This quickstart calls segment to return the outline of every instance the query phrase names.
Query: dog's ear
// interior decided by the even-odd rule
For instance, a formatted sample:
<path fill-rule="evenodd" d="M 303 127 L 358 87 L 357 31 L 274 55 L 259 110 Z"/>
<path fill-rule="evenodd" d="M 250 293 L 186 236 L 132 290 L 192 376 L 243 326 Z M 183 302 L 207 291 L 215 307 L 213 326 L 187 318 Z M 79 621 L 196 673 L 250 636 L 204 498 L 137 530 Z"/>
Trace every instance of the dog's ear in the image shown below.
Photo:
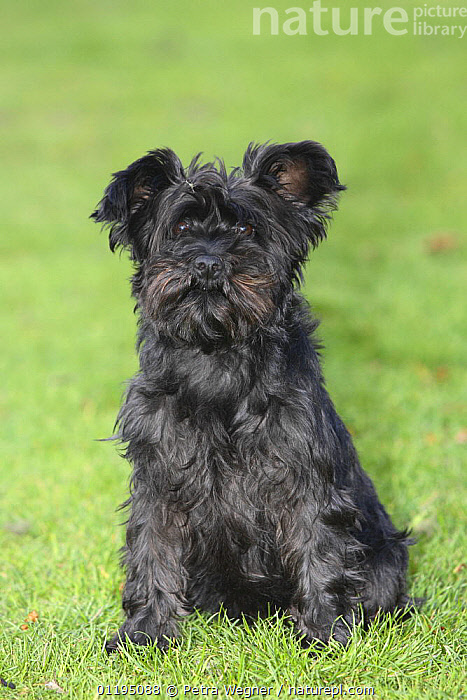
<path fill-rule="evenodd" d="M 91 216 L 97 222 L 110 226 L 109 243 L 112 252 L 117 246 L 131 247 L 134 259 L 140 259 L 143 254 L 143 241 L 137 239 L 145 234 L 137 227 L 131 225 L 137 214 L 153 201 L 164 190 L 184 177 L 182 164 L 174 152 L 169 149 L 160 149 L 151 152 L 133 163 L 127 169 L 114 173 L 112 180 L 104 192 L 104 196 Z"/>
<path fill-rule="evenodd" d="M 310 208 L 317 208 L 318 214 L 335 209 L 337 194 L 346 188 L 339 181 L 335 162 L 323 146 L 314 141 L 303 141 L 296 143 L 255 145 L 250 143 L 244 157 L 243 164 L 244 174 L 255 184 L 262 187 L 272 189 L 279 195 L 290 202 Z"/>

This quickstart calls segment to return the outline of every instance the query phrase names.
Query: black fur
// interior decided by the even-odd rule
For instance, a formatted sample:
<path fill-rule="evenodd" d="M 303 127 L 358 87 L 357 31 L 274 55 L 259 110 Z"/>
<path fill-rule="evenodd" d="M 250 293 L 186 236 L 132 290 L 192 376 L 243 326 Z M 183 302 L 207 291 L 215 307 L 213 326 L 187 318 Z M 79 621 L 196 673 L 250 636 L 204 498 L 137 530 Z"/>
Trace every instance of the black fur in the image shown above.
<path fill-rule="evenodd" d="M 140 644 L 155 643 L 162 649 L 178 635 L 178 619 L 196 607 L 216 612 L 221 604 L 231 616 L 264 614 L 275 608 L 288 611 L 299 634 L 307 639 L 347 641 L 354 621 L 368 623 L 381 611 L 405 609 L 412 604 L 405 594 L 408 534 L 396 530 L 359 463 L 350 437 L 325 390 L 314 334 L 316 325 L 297 289 L 309 248 L 325 237 L 326 225 L 341 189 L 334 161 L 320 144 L 307 142 L 248 147 L 241 167 L 228 174 L 222 161 L 201 165 L 197 156 L 185 171 L 176 154 L 167 149 L 153 151 L 115 175 L 93 217 L 110 227 L 110 248 L 128 247 L 136 267 L 132 282 L 139 315 L 140 370 L 130 383 L 118 420 L 118 435 L 133 466 L 125 556 L 127 577 L 122 601 L 127 619 L 106 648 L 110 651 L 128 638 Z"/>

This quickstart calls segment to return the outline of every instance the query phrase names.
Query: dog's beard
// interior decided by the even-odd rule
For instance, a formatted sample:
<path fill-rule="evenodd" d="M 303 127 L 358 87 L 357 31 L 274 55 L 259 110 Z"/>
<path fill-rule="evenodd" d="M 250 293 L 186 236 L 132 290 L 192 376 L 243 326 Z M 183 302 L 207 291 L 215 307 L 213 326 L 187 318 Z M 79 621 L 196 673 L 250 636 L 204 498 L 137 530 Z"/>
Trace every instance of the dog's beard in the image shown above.
<path fill-rule="evenodd" d="M 145 315 L 152 320 L 163 334 L 174 339 L 206 348 L 226 345 L 246 338 L 269 322 L 274 314 L 275 304 L 273 297 L 273 279 L 270 274 L 250 270 L 236 273 L 221 281 L 210 282 L 205 284 L 193 278 L 192 274 L 179 264 L 167 266 L 158 263 L 151 268 L 144 291 L 143 310 Z"/>

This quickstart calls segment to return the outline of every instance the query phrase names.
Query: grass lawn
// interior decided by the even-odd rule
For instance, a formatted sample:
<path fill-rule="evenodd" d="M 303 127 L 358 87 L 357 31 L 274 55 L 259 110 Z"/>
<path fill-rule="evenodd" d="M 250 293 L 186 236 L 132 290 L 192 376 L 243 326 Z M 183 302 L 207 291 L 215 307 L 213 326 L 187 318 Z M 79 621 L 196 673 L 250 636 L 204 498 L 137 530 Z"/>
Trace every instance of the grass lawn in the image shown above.
<path fill-rule="evenodd" d="M 466 178 L 465 41 L 454 37 L 392 36 L 379 27 L 372 36 L 252 35 L 252 2 L 182 1 L 178 2 L 19 0 L 3 8 L 0 127 L 2 131 L 0 274 L 2 297 L 0 517 L 0 676 L 16 688 L 0 686 L 0 698 L 51 698 L 63 689 L 69 698 L 98 698 L 98 686 L 137 685 L 178 686 L 179 696 L 194 697 L 209 688 L 266 686 L 270 697 L 296 697 L 302 687 L 373 688 L 375 697 L 384 699 L 459 698 L 465 674 L 466 622 L 465 448 L 467 425 L 461 389 L 465 381 L 465 209 Z M 355 439 L 363 463 L 398 527 L 411 526 L 419 543 L 411 550 L 410 591 L 428 599 L 422 612 L 405 624 L 387 618 L 364 635 L 358 629 L 347 649 L 330 648 L 314 655 L 302 650 L 285 623 L 270 618 L 254 628 L 199 614 L 183 622 L 184 642 L 164 656 L 152 649 L 105 657 L 102 641 L 121 622 L 118 553 L 124 535 L 115 508 L 125 498 L 129 469 L 111 444 L 96 441 L 111 434 L 124 382 L 135 370 L 133 302 L 129 298 L 130 263 L 108 253 L 106 238 L 88 218 L 112 172 L 123 167 L 150 148 L 168 145 L 186 161 L 197 151 L 224 156 L 229 166 L 238 164 L 248 141 L 307 139 L 323 141 L 337 161 L 342 181 L 348 185 L 327 241 L 310 257 L 305 292 L 322 323 L 320 334 L 326 346 L 325 369 L 329 391 Z M 274 3 L 284 19 L 288 2 Z"/>

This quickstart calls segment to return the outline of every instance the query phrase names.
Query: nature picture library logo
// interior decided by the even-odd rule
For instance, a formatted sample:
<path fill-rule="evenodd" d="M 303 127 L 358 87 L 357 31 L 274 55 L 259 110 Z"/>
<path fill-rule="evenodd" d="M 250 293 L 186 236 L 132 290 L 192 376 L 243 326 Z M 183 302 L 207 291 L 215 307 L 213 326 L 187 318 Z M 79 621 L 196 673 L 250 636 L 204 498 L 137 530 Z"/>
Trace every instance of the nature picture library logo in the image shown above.
<path fill-rule="evenodd" d="M 385 9 L 378 7 L 342 7 L 323 6 L 321 0 L 314 0 L 311 7 L 292 7 L 280 11 L 273 7 L 253 7 L 253 35 L 277 35 L 281 33 L 288 35 L 304 35 L 313 34 L 317 36 L 333 35 L 372 35 L 382 31 L 395 36 L 411 35 L 422 36 L 447 36 L 463 39 L 467 30 L 467 7 L 452 7 L 445 4 L 429 5 L 428 3 L 408 9 L 396 6 Z"/>

